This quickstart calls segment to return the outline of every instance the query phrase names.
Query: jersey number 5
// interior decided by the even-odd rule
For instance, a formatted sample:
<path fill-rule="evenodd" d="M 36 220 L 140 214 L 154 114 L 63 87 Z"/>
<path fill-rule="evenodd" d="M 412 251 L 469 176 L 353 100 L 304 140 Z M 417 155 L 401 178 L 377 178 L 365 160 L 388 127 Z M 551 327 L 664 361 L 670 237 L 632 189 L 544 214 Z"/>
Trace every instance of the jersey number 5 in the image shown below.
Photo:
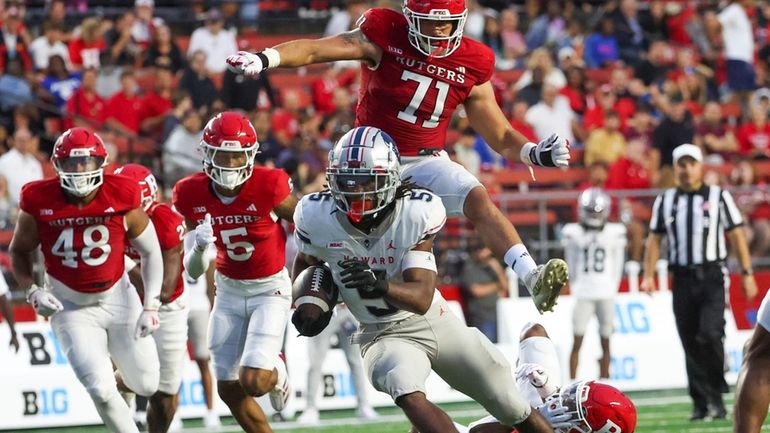
<path fill-rule="evenodd" d="M 436 128 L 439 124 L 439 118 L 443 111 L 445 103 L 450 87 L 448 83 L 440 81 L 406 70 L 404 70 L 401 77 L 401 81 L 416 81 L 418 84 L 415 92 L 408 106 L 403 110 L 398 112 L 397 118 L 416 125 L 418 119 L 415 114 L 423 102 L 431 86 L 435 82 L 435 86 L 438 92 L 433 112 L 428 120 L 423 120 L 422 125 L 425 128 Z"/>
<path fill-rule="evenodd" d="M 238 228 L 226 230 L 222 230 L 220 233 L 221 238 L 226 247 L 228 257 L 235 261 L 247 261 L 251 256 L 255 249 L 255 248 L 251 243 L 244 241 L 235 241 L 233 238 L 237 236 L 247 237 L 247 231 L 246 227 L 238 227 Z"/>
<path fill-rule="evenodd" d="M 72 268 L 78 268 L 78 255 L 84 264 L 91 266 L 99 266 L 106 262 L 112 247 L 108 244 L 109 240 L 109 231 L 107 227 L 103 225 L 97 225 L 85 228 L 83 232 L 83 247 L 79 252 L 74 250 L 74 228 L 70 227 L 63 230 L 52 247 L 51 253 L 56 256 L 62 257 L 62 265 Z"/>

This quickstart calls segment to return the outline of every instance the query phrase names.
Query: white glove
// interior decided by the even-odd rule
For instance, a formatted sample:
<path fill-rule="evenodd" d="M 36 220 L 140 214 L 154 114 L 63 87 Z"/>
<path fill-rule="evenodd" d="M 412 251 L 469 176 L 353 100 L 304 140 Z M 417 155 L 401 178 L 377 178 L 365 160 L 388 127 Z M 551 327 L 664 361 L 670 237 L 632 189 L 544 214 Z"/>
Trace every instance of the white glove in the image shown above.
<path fill-rule="evenodd" d="M 143 338 L 148 336 L 158 329 L 160 325 L 158 310 L 144 309 L 137 322 L 135 332 L 135 339 Z"/>
<path fill-rule="evenodd" d="M 49 317 L 64 309 L 61 303 L 53 294 L 34 284 L 28 289 L 27 300 L 33 307 L 37 314 L 45 317 Z"/>
<path fill-rule="evenodd" d="M 536 145 L 532 143 L 525 144 L 521 151 L 520 157 L 521 161 L 529 165 L 535 165 L 547 167 L 568 167 L 570 158 L 569 147 L 569 141 L 561 137 L 557 134 L 553 133 L 547 138 L 541 141 Z"/>
<path fill-rule="evenodd" d="M 238 74 L 243 74 L 249 76 L 257 75 L 265 69 L 267 65 L 263 65 L 262 61 L 256 54 L 245 51 L 238 51 L 237 53 L 229 56 L 226 58 L 227 68 L 232 72 Z"/>
<path fill-rule="evenodd" d="M 562 405 L 558 397 L 554 396 L 554 397 L 547 399 L 544 404 L 537 407 L 537 409 L 540 413 L 551 425 L 555 429 L 568 429 L 573 425 L 570 421 L 572 417 L 567 411 L 566 407 Z"/>
<path fill-rule="evenodd" d="M 527 363 L 519 366 L 516 371 L 517 380 L 526 378 L 536 389 L 538 393 L 543 400 L 544 401 L 558 390 L 558 386 L 554 382 L 549 380 L 550 378 L 546 370 L 541 365 L 533 363 Z"/>
<path fill-rule="evenodd" d="M 195 228 L 195 249 L 199 251 L 205 251 L 209 244 L 215 242 L 217 238 L 213 235 L 213 228 L 211 222 L 211 216 L 208 212 L 204 217 L 204 221 Z"/>

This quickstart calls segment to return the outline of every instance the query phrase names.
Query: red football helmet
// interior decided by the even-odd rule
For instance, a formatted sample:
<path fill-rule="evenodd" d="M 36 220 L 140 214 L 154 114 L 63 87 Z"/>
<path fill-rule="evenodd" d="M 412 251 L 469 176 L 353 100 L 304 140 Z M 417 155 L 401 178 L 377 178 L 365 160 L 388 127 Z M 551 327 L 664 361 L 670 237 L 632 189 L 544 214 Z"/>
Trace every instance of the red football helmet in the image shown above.
<path fill-rule="evenodd" d="M 558 433 L 633 433 L 637 422 L 637 413 L 633 402 L 621 392 L 612 386 L 592 381 L 579 381 L 563 389 L 559 395 L 554 397 L 560 399 L 560 404 L 566 407 L 567 413 L 573 416 L 569 422 L 573 425 L 568 429 L 558 429 Z"/>
<path fill-rule="evenodd" d="M 103 171 L 106 164 L 108 155 L 102 139 L 95 133 L 85 128 L 75 127 L 68 130 L 58 138 L 53 148 L 52 163 L 58 174 L 62 188 L 73 195 L 80 197 L 85 197 L 98 188 L 103 183 Z"/>
<path fill-rule="evenodd" d="M 158 187 L 156 179 L 150 170 L 144 166 L 139 164 L 127 164 L 115 170 L 115 174 L 127 177 L 136 181 L 139 185 L 141 189 L 141 203 L 144 210 L 147 211 L 153 204 L 157 202 Z"/>
<path fill-rule="evenodd" d="M 204 129 L 201 145 L 204 151 L 204 172 L 217 184 L 227 189 L 234 189 L 246 181 L 251 175 L 259 145 L 255 129 L 249 120 L 241 113 L 228 111 L 219 114 L 210 120 Z"/>
<path fill-rule="evenodd" d="M 409 33 L 408 38 L 411 44 L 419 51 L 428 56 L 437 57 L 446 57 L 456 50 L 460 45 L 462 39 L 463 31 L 468 12 L 464 0 L 404 0 L 403 11 L 408 23 Z M 423 30 L 423 24 L 431 21 L 451 21 L 453 26 L 450 36 L 436 36 L 433 32 L 431 27 Z"/>

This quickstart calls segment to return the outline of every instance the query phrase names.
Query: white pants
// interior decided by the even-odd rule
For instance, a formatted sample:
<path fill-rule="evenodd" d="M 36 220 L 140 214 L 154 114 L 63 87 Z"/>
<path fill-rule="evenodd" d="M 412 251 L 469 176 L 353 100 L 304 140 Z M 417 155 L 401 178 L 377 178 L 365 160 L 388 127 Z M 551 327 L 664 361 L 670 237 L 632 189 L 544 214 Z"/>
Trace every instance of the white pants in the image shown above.
<path fill-rule="evenodd" d="M 307 408 L 317 408 L 318 389 L 322 376 L 321 368 L 332 342 L 332 338 L 335 334 L 346 357 L 351 373 L 356 392 L 358 407 L 369 406 L 366 388 L 366 380 L 364 374 L 359 346 L 350 343 L 350 337 L 357 328 L 358 323 L 348 308 L 338 305 L 328 326 L 317 336 L 308 339 L 308 356 L 310 360 L 308 373 Z"/>
<path fill-rule="evenodd" d="M 206 360 L 210 359 L 210 354 L 207 341 L 207 331 L 209 324 L 210 311 L 206 310 L 191 310 L 189 313 L 187 322 L 188 326 L 188 338 L 191 344 L 193 355 L 196 360 Z"/>
<path fill-rule="evenodd" d="M 63 310 L 51 317 L 51 326 L 76 376 L 89 393 L 105 423 L 113 430 L 123 430 L 128 423 L 133 426 L 128 407 L 119 396 L 110 359 L 116 364 L 126 385 L 139 395 L 150 396 L 156 392 L 159 384 L 160 368 L 156 348 L 151 338 L 134 339 L 135 327 L 142 310 L 139 299 L 125 277 L 109 290 L 94 296 L 96 302 L 88 303 L 88 295 L 73 296 L 61 286 L 54 286 L 54 293 L 64 306 Z M 72 302 L 76 297 L 78 303 Z"/>
<path fill-rule="evenodd" d="M 478 186 L 482 186 L 478 179 L 469 172 L 461 165 L 451 160 L 445 150 L 433 156 L 402 157 L 401 179 L 411 178 L 410 180 L 420 186 L 427 188 L 440 197 L 446 209 L 448 217 L 456 217 L 463 216 L 465 199 L 472 189 Z"/>
<path fill-rule="evenodd" d="M 584 336 L 588 324 L 592 316 L 596 316 L 599 323 L 599 333 L 602 338 L 608 338 L 612 335 L 614 327 L 614 312 L 615 304 L 614 299 L 577 299 L 573 308 L 573 334 L 577 336 Z"/>
<path fill-rule="evenodd" d="M 188 310 L 183 299 L 179 298 L 170 304 L 162 306 L 159 311 L 160 327 L 152 335 L 156 345 L 160 364 L 160 379 L 158 391 L 171 395 L 177 394 L 182 381 L 183 363 L 187 348 L 187 322 Z"/>
<path fill-rule="evenodd" d="M 222 290 L 219 284 L 210 320 L 208 336 L 209 344 L 217 380 L 223 381 L 238 380 L 239 366 L 271 370 L 275 367 L 282 345 L 291 302 L 291 283 L 285 271 L 280 278 L 275 276 L 267 277 L 275 286 L 273 291 L 263 291 L 259 294 L 250 296 L 238 296 L 233 288 Z"/>

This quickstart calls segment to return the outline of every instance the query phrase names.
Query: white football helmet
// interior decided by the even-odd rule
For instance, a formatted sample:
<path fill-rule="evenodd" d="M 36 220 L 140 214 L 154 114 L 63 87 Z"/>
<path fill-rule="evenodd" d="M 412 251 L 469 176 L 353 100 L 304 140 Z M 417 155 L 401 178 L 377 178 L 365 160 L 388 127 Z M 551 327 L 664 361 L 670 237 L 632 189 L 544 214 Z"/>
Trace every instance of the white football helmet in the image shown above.
<path fill-rule="evenodd" d="M 589 188 L 581 193 L 578 200 L 578 213 L 580 223 L 584 226 L 595 229 L 601 229 L 606 223 L 609 217 L 611 209 L 611 198 L 601 188 Z"/>
<path fill-rule="evenodd" d="M 401 185 L 400 172 L 400 157 L 395 143 L 391 137 L 383 131 L 374 127 L 358 127 L 349 131 L 339 139 L 329 154 L 329 166 L 326 172 L 327 182 L 338 209 L 347 214 L 352 221 L 357 222 L 366 216 L 373 216 L 386 207 L 395 199 L 396 189 Z"/>

